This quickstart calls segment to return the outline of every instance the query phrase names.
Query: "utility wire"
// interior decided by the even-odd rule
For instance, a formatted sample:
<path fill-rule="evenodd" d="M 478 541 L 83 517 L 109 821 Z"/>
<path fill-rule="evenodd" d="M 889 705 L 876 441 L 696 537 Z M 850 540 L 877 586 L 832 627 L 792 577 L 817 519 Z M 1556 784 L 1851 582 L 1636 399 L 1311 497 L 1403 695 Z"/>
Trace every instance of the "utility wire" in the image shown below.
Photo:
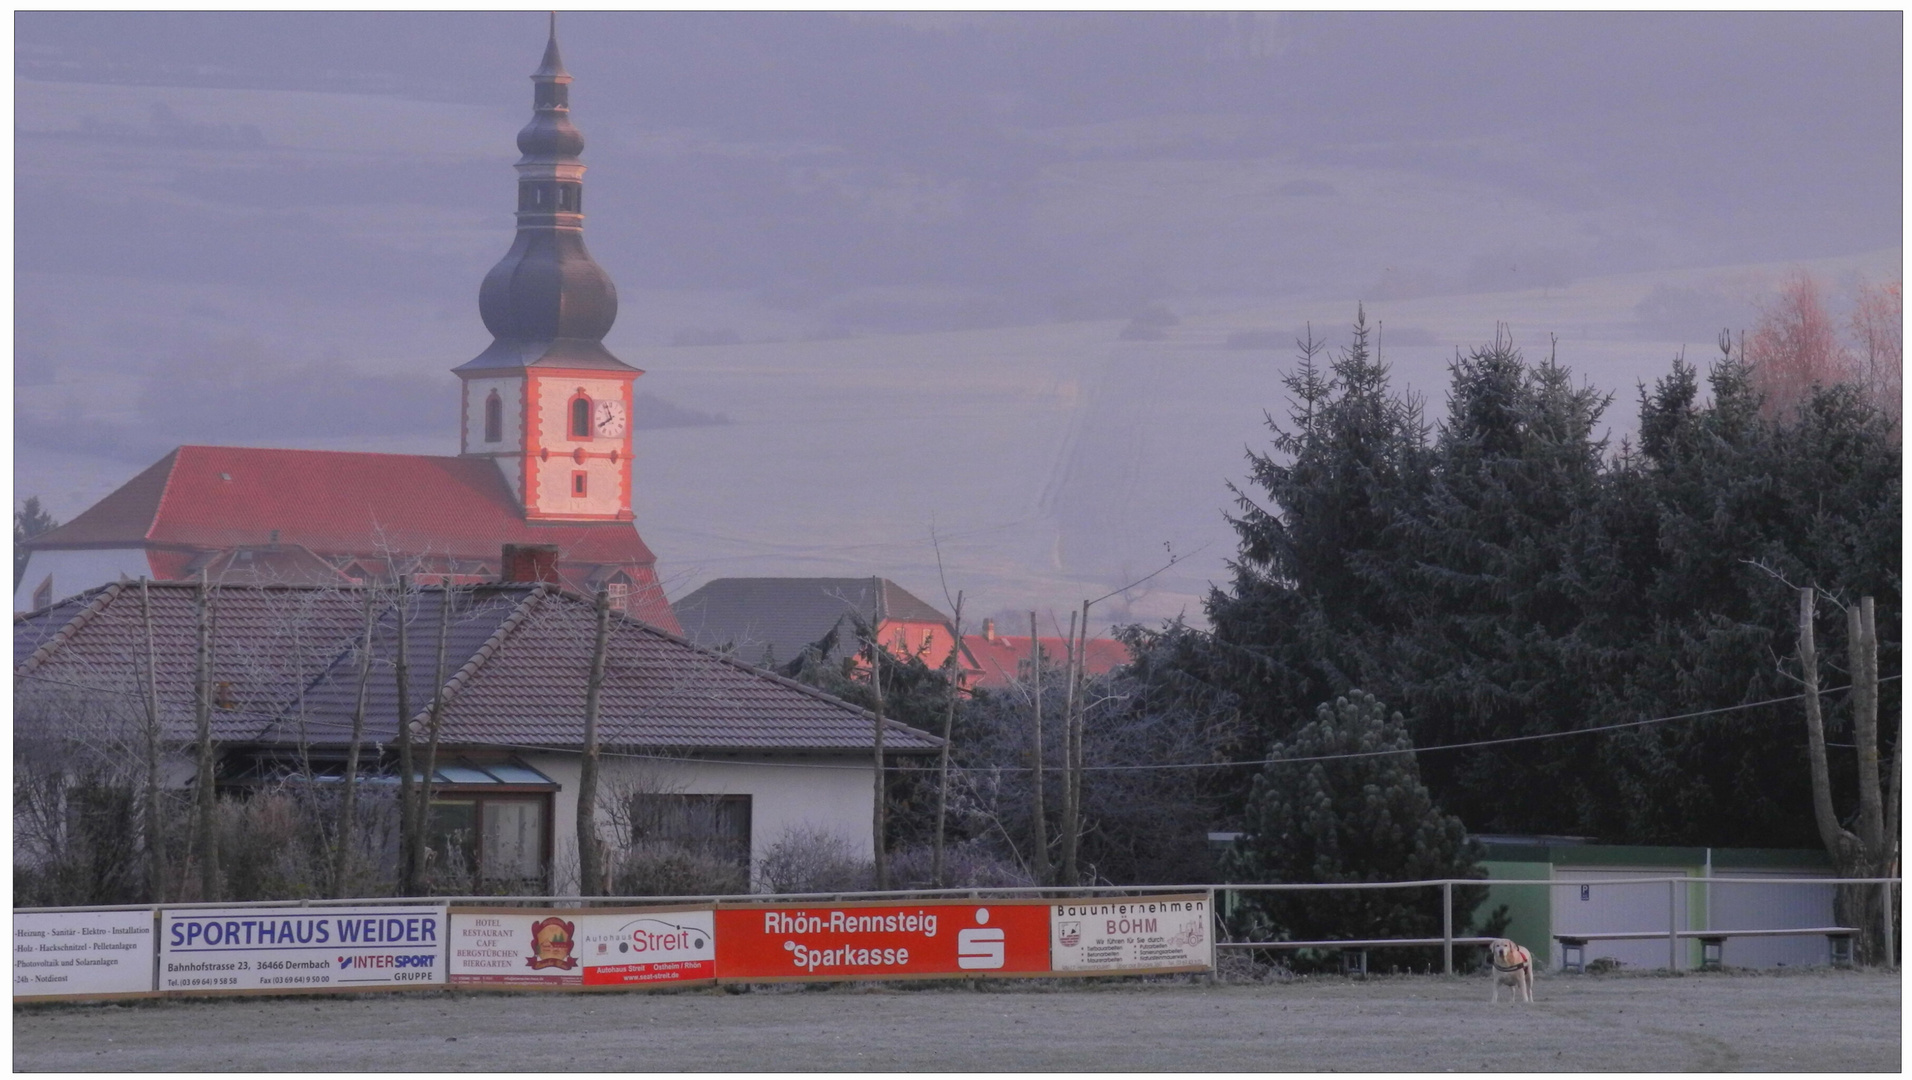
<path fill-rule="evenodd" d="M 1236 761 L 1084 766 L 1087 772 L 1133 772 L 1251 767 L 1280 763 L 1310 763 L 1449 751 L 1515 744 L 1624 730 L 1741 711 L 1802 700 L 1808 695 L 1803 693 L 1679 714 L 1562 731 L 1436 745 L 1322 755 L 1279 757 Z M 864 771 L 866 766 L 789 762 L 749 762 L 750 766 Z M 575 747 L 494 741 L 488 745 L 524 752 L 575 753 Z M 602 756 L 644 760 L 685 761 L 697 755 L 601 751 Z M 1031 766 L 950 766 L 965 772 L 1018 773 L 1032 771 Z M 131 696 L 129 692 L 96 687 L 30 674 L 24 679 Z M 307 725 L 318 728 L 345 728 L 346 722 L 308 715 Z M 937 772 L 928 766 L 889 766 L 895 772 Z M 1850 685 L 1820 689 L 1821 696 L 1851 689 Z M 1880 677 L 1881 683 L 1900 680 L 1900 674 Z M 804 752 L 816 753 L 821 748 L 807 747 Z M 845 753 L 858 752 L 855 747 L 845 747 Z"/>

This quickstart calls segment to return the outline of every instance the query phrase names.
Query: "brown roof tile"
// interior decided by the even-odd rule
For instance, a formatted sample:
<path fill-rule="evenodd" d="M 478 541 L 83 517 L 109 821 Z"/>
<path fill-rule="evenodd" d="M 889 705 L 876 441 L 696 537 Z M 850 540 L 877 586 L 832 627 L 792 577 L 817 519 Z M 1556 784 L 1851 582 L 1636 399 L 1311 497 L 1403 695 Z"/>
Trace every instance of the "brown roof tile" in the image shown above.
<path fill-rule="evenodd" d="M 600 718 L 600 742 L 607 748 L 694 752 L 837 752 L 867 750 L 873 745 L 873 715 L 820 691 L 761 671 L 631 619 L 614 614 Z M 216 737 L 225 742 L 272 746 L 348 744 L 356 699 L 364 595 L 358 588 L 227 586 L 212 590 Z M 454 589 L 447 625 L 442 741 L 449 745 L 576 749 L 582 744 L 582 711 L 596 617 L 589 599 L 533 585 L 487 585 Z M 16 620 L 16 684 L 24 698 L 86 691 L 137 704 L 143 691 L 144 636 L 138 583 L 123 583 Z M 190 738 L 194 703 L 195 586 L 189 583 L 149 583 L 161 709 L 171 738 Z M 375 620 L 364 733 L 369 741 L 388 744 L 397 732 L 396 639 L 399 613 L 390 589 L 374 593 Z M 435 587 L 417 590 L 408 600 L 409 704 L 416 733 L 428 714 L 435 686 L 438 627 L 447 592 Z M 886 726 L 886 746 L 899 753 L 928 752 L 940 744 L 934 737 L 891 721 Z"/>

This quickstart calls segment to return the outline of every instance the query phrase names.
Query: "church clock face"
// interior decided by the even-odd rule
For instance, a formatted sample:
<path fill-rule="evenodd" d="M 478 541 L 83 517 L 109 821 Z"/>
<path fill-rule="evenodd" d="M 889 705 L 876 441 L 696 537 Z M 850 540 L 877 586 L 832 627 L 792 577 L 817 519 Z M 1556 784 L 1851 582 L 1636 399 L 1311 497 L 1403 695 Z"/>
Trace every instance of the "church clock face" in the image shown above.
<path fill-rule="evenodd" d="M 594 419 L 596 434 L 603 437 L 615 438 L 623 436 L 627 428 L 626 410 L 624 404 L 618 401 L 603 401 L 596 404 Z"/>

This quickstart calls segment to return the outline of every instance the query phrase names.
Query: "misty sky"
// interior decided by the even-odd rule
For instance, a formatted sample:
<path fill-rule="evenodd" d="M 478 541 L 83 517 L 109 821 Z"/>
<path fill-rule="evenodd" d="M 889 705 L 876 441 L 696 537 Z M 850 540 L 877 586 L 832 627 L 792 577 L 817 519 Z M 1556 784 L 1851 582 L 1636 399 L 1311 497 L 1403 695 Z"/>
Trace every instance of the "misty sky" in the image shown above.
<path fill-rule="evenodd" d="M 1277 378 L 1305 324 L 1337 340 L 1364 301 L 1402 384 L 1439 405 L 1452 352 L 1491 339 L 1497 322 L 1616 396 L 1608 417 L 1615 439 L 1631 428 L 1637 382 L 1660 375 L 1680 347 L 1703 359 L 1722 326 L 1745 327 L 1760 296 L 1791 268 L 1812 269 L 1835 292 L 1898 274 L 1902 226 L 1901 14 L 1640 14 L 564 14 L 559 23 L 586 160 L 587 241 L 620 290 L 621 318 L 606 343 L 641 368 L 637 519 L 672 595 L 729 574 L 884 574 L 942 606 L 929 529 L 942 536 L 950 587 L 969 590 L 974 614 L 1069 606 L 1186 555 L 1174 571 L 1103 607 L 1100 620 L 1189 614 L 1233 547 L 1222 513 L 1265 410 L 1283 411 Z M 525 122 L 544 24 L 537 14 L 16 14 L 15 485 L 68 518 L 183 441 L 455 453 L 456 366 L 485 347 L 476 287 L 510 242 L 515 131 Z"/>

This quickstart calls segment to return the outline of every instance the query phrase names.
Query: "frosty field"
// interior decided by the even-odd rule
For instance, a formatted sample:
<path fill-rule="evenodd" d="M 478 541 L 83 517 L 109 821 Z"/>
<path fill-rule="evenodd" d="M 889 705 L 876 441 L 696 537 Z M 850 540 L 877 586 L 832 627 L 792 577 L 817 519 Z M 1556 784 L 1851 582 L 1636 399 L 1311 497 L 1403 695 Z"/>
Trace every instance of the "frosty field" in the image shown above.
<path fill-rule="evenodd" d="M 1415 976 L 1212 985 L 1189 981 L 1142 984 L 994 983 L 980 989 L 873 985 L 590 995 L 430 993 L 339 999 L 294 998 L 16 1008 L 13 1066 L 16 1071 L 497 1071 L 503 1070 L 766 1071 L 1882 1071 L 1902 1068 L 1901 979 L 1897 974 L 1814 971 L 1775 975 L 1555 976 L 1540 979 L 1533 1007 L 1490 1006 L 1486 979 Z"/>

